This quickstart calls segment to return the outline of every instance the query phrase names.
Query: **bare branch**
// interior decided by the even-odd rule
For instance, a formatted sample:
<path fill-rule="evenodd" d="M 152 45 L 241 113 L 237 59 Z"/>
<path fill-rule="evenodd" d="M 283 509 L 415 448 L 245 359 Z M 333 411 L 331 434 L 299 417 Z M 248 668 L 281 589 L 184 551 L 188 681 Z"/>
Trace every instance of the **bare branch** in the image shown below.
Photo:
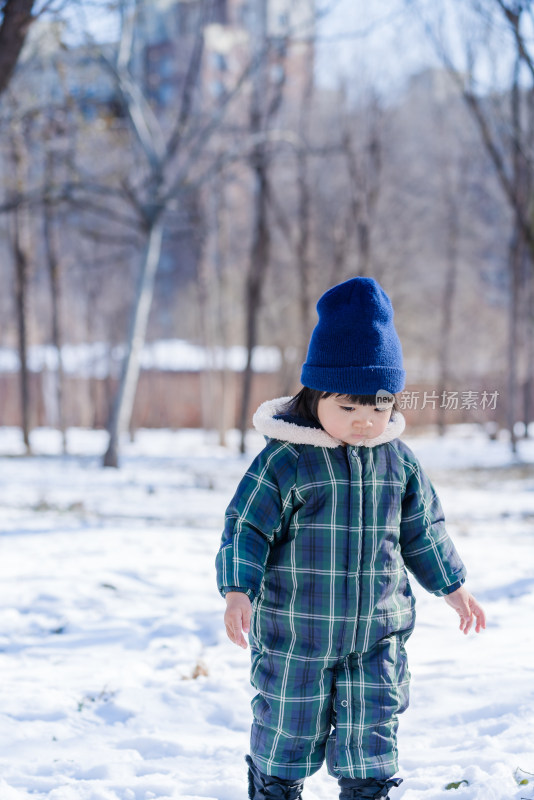
<path fill-rule="evenodd" d="M 167 145 L 166 160 L 170 161 L 174 156 L 180 145 L 184 131 L 189 120 L 193 105 L 194 92 L 200 73 L 204 48 L 204 28 L 209 16 L 212 5 L 212 0 L 204 0 L 198 22 L 198 26 L 184 82 L 181 104 L 176 125 Z"/>
<path fill-rule="evenodd" d="M 129 6 L 127 0 L 123 0 L 120 5 L 121 23 L 121 34 L 117 57 L 117 68 L 119 72 L 127 71 L 130 64 L 134 38 L 135 18 L 135 8 Z"/>
<path fill-rule="evenodd" d="M 176 195 L 184 182 L 192 164 L 194 164 L 207 145 L 214 132 L 218 130 L 230 104 L 240 94 L 245 83 L 256 74 L 261 67 L 268 55 L 271 45 L 267 39 L 263 44 L 259 46 L 255 54 L 244 67 L 233 88 L 222 95 L 217 108 L 212 114 L 207 124 L 197 130 L 190 136 L 181 140 L 184 146 L 192 146 L 187 162 L 181 169 L 173 184 L 165 196 L 165 200 Z M 288 27 L 285 36 L 290 39 L 296 36 L 303 35 L 308 28 L 313 28 L 318 21 L 329 15 L 341 0 L 333 0 L 330 4 L 318 10 L 301 26 Z M 272 113 L 276 110 L 273 106 Z"/>
<path fill-rule="evenodd" d="M 72 196 L 68 192 L 56 200 L 56 202 L 64 202 L 68 200 L 71 207 L 87 211 L 99 216 L 108 221 L 113 221 L 130 229 L 139 230 L 140 225 L 139 220 L 132 218 L 120 213 L 109 207 L 94 201 L 87 197 L 78 197 Z"/>
<path fill-rule="evenodd" d="M 282 232 L 288 244 L 292 250 L 296 250 L 296 245 L 286 211 L 282 207 L 277 197 L 273 186 L 271 185 L 269 194 L 267 200 L 275 221 Z"/>
<path fill-rule="evenodd" d="M 134 81 L 130 73 L 129 68 L 133 43 L 133 30 L 135 15 L 133 8 L 129 13 L 123 4 L 122 11 L 122 19 L 121 34 L 116 65 L 101 51 L 100 59 L 113 76 L 136 134 L 152 171 L 156 175 L 160 175 L 166 150 L 163 135 L 159 121 L 144 96 L 138 83 Z"/>
<path fill-rule="evenodd" d="M 527 67 L 534 79 L 534 61 L 526 46 L 524 38 L 520 30 L 520 20 L 521 16 L 520 12 L 512 10 L 501 0 L 494 0 L 502 11 L 509 24 L 514 36 L 518 52 L 523 62 Z"/>
<path fill-rule="evenodd" d="M 523 234 L 531 247 L 534 247 L 534 233 L 524 209 L 518 199 L 513 180 L 508 170 L 503 156 L 492 132 L 490 124 L 483 110 L 481 101 L 472 88 L 468 88 L 465 78 L 454 65 L 445 48 L 436 36 L 430 24 L 419 13 L 419 18 L 428 37 L 432 43 L 438 55 L 449 74 L 456 84 L 463 98 L 471 112 L 478 126 L 481 137 L 495 169 L 503 191 L 508 200 Z M 496 0 L 499 4 L 500 0 Z"/>

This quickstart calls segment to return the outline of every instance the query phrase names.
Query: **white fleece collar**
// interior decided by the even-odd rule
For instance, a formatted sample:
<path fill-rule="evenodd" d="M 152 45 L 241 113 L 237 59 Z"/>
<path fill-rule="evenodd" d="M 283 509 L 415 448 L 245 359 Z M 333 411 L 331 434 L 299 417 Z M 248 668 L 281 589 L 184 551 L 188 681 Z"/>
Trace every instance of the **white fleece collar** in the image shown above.
<path fill-rule="evenodd" d="M 280 419 L 273 418 L 278 414 L 283 412 L 285 406 L 292 398 L 287 396 L 262 403 L 253 416 L 253 423 L 256 430 L 267 437 L 296 444 L 306 444 L 321 447 L 335 448 L 345 443 L 334 438 L 321 428 L 306 427 Z M 397 439 L 405 429 L 405 418 L 399 411 L 393 413 L 389 423 L 382 434 L 372 439 L 363 440 L 355 446 L 373 447 Z"/>

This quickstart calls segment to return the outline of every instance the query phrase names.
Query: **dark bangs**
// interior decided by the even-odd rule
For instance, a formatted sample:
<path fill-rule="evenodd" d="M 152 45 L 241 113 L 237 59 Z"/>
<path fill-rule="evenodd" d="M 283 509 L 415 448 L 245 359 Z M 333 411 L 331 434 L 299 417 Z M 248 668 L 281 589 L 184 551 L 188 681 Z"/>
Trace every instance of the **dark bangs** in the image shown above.
<path fill-rule="evenodd" d="M 321 428 L 317 413 L 318 404 L 320 399 L 336 396 L 342 399 L 346 399 L 347 403 L 368 406 L 376 406 L 376 394 L 366 395 L 360 395 L 342 394 L 312 389 L 304 386 L 287 404 L 283 410 L 286 413 L 313 423 Z M 398 407 L 396 399 L 392 406 L 392 411 L 397 411 Z"/>

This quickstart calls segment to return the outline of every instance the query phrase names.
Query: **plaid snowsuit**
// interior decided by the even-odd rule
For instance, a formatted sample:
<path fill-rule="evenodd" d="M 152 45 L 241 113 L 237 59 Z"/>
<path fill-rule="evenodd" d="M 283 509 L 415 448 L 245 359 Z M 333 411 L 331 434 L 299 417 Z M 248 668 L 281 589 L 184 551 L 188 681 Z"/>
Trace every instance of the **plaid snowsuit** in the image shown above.
<path fill-rule="evenodd" d="M 263 404 L 255 418 L 256 428 L 269 435 L 276 434 L 254 460 L 239 485 L 226 513 L 226 525 L 216 562 L 220 592 L 245 591 L 254 603 L 251 630 L 251 683 L 258 691 L 252 702 L 251 756 L 261 772 L 287 779 L 300 779 L 315 773 L 326 758 L 329 772 L 334 776 L 390 778 L 397 770 L 397 715 L 408 706 L 409 674 L 404 646 L 413 629 L 415 614 L 407 568 L 428 591 L 440 596 L 456 590 L 465 580 L 465 569 L 445 529 L 441 506 L 434 490 L 411 450 L 396 437 L 405 425 L 401 414 L 397 414 L 382 437 L 359 447 L 345 446 L 322 431 L 271 418 L 283 400 Z"/>

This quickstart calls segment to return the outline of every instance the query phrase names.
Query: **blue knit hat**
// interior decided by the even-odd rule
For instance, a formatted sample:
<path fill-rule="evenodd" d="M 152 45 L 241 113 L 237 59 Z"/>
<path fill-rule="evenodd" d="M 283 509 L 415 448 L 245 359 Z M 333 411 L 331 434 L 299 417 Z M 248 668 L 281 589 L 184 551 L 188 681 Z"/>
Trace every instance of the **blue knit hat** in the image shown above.
<path fill-rule="evenodd" d="M 383 389 L 391 393 L 399 392 L 404 388 L 405 374 L 403 366 L 401 345 L 393 323 L 393 309 L 390 299 L 378 283 L 372 278 L 356 277 L 333 287 L 320 298 L 317 305 L 319 320 L 312 334 L 306 362 L 302 367 L 301 381 L 304 386 L 318 390 L 342 394 L 369 395 Z"/>

